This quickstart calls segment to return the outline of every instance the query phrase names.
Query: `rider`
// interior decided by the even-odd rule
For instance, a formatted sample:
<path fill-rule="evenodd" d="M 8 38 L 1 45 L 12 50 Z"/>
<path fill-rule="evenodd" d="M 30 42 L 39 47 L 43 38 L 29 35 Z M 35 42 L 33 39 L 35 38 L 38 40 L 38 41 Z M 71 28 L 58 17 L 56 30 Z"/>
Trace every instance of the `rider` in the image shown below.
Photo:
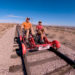
<path fill-rule="evenodd" d="M 28 42 L 29 33 L 30 29 L 33 36 L 34 35 L 33 28 L 32 29 L 32 24 L 30 22 L 30 18 L 27 17 L 25 22 L 22 23 L 21 28 L 21 32 L 23 28 L 25 32 L 26 30 L 26 39 Z"/>
<path fill-rule="evenodd" d="M 36 27 L 37 33 L 41 35 L 41 43 L 45 42 L 44 41 L 43 38 L 44 40 L 45 33 L 44 28 L 42 24 L 42 21 L 39 21 L 37 26 Z"/>

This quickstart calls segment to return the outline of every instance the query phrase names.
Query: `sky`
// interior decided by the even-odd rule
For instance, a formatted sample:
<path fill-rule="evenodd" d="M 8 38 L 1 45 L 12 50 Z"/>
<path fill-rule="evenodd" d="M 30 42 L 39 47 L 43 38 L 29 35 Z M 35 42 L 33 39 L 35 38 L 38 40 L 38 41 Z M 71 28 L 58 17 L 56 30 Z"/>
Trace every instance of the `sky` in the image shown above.
<path fill-rule="evenodd" d="M 24 22 L 26 17 L 30 17 L 31 19 L 31 23 L 37 24 L 40 19 L 42 21 L 44 25 L 58 25 L 71 26 L 75 26 L 75 0 L 0 0 L 0 23 L 20 23 Z"/>

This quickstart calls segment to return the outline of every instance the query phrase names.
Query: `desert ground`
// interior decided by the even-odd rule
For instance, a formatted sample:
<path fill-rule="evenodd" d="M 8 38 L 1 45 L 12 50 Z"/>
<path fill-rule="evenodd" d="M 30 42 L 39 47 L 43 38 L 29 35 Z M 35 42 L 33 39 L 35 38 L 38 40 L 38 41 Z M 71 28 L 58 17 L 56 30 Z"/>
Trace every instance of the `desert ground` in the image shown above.
<path fill-rule="evenodd" d="M 59 40 L 61 43 L 62 44 L 67 46 L 73 49 L 74 51 L 75 47 L 75 27 L 71 27 L 59 26 L 44 26 L 44 28 L 47 35 L 48 33 L 48 36 L 47 37 L 54 40 Z M 4 23 L 0 23 L 0 38 L 5 32 L 5 31 L 14 26 L 14 24 Z M 35 24 L 33 27 L 35 31 Z"/>
<path fill-rule="evenodd" d="M 15 50 L 16 49 L 13 49 L 14 38 L 15 34 L 15 28 L 16 24 L 2 23 L 0 23 L 0 75 L 23 75 L 21 68 L 22 70 L 22 65 L 21 67 L 22 63 L 20 57 L 17 56 Z M 71 27 L 59 26 L 44 26 L 44 27 L 46 34 L 49 34 L 47 36 L 49 40 L 58 40 L 59 42 L 67 47 L 72 48 L 70 49 L 75 50 L 75 27 Z M 35 27 L 36 27 L 34 24 L 33 28 L 35 31 Z M 12 69 L 13 67 L 14 69 L 15 70 Z"/>
<path fill-rule="evenodd" d="M 63 27 L 46 27 L 46 30 L 49 35 L 48 37 L 50 38 L 59 40 L 61 44 L 62 44 L 69 47 L 74 50 L 75 48 L 75 28 Z M 50 34 L 50 32 L 51 32 L 51 33 Z"/>
<path fill-rule="evenodd" d="M 7 30 L 12 27 L 14 26 L 14 24 L 8 23 L 0 23 L 0 38 L 6 31 Z"/>
<path fill-rule="evenodd" d="M 53 40 L 57 40 L 62 44 L 69 47 L 74 50 L 75 48 L 75 27 L 71 27 L 61 26 L 44 26 L 45 32 L 45 33 L 49 35 L 47 36 L 48 38 Z M 34 29 L 35 31 L 35 26 Z"/>

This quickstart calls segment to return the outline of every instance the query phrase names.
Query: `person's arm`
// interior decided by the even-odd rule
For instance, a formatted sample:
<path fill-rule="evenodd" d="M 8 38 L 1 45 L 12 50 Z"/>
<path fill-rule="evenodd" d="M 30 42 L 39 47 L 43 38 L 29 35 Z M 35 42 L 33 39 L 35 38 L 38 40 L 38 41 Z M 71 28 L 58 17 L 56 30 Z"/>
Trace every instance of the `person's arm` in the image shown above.
<path fill-rule="evenodd" d="M 45 35 L 45 29 L 43 25 L 42 27 L 42 31 Z"/>
<path fill-rule="evenodd" d="M 24 25 L 24 23 L 22 23 L 21 26 L 21 36 L 23 31 Z"/>

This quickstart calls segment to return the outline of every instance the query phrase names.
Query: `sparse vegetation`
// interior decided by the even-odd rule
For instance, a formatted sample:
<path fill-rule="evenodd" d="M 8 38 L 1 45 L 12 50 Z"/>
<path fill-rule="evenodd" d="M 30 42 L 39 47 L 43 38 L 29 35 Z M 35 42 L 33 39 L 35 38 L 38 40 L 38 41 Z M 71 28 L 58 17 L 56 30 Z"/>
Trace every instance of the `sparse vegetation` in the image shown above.
<path fill-rule="evenodd" d="M 10 28 L 14 26 L 15 25 L 17 24 L 7 23 L 0 23 L 0 38 L 5 32 L 5 30 Z"/>

